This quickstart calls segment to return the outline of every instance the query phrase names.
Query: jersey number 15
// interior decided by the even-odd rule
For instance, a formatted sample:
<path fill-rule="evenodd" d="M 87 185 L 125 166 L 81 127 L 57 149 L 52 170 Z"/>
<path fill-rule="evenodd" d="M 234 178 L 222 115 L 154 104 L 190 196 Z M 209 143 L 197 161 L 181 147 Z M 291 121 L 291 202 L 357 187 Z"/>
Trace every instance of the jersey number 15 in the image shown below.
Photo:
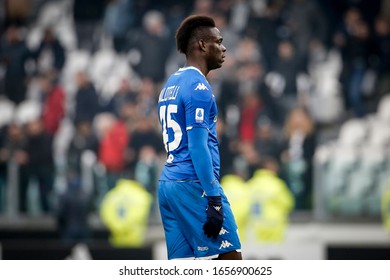
<path fill-rule="evenodd" d="M 181 142 L 182 138 L 182 131 L 180 126 L 176 121 L 172 119 L 172 114 L 178 113 L 177 112 L 177 108 L 179 107 L 175 104 L 169 104 L 168 106 L 164 105 L 160 106 L 159 113 L 159 117 L 162 128 L 163 140 L 166 151 L 169 152 L 174 150 L 178 148 Z M 168 129 L 172 129 L 173 133 L 173 140 L 169 143 Z"/>

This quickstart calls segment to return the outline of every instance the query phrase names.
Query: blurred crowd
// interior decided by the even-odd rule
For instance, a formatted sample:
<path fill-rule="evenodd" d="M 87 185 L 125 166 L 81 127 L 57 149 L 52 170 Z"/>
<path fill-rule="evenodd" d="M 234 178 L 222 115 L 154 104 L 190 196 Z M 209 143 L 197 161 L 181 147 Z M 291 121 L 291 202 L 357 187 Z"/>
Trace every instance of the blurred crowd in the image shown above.
<path fill-rule="evenodd" d="M 16 203 L 18 213 L 31 213 L 29 204 L 30 188 L 33 184 L 38 191 L 39 208 L 42 213 L 52 214 L 63 207 L 78 203 L 92 206 L 80 208 L 80 212 L 96 211 L 103 196 L 121 178 L 134 179 L 142 184 L 148 192 L 155 195 L 157 178 L 165 159 L 156 107 L 161 84 L 168 75 L 184 64 L 184 57 L 176 52 L 174 34 L 179 22 L 189 14 L 206 14 L 212 16 L 223 36 L 228 56 L 222 68 L 209 74 L 209 79 L 219 106 L 218 124 L 221 160 L 221 177 L 233 174 L 247 180 L 251 179 L 257 170 L 265 168 L 270 161 L 276 164 L 273 169 L 286 183 L 294 197 L 296 210 L 313 210 L 313 158 L 316 148 L 327 136 L 322 132 L 331 127 L 337 127 L 348 118 L 362 118 L 376 111 L 380 99 L 390 91 L 390 21 L 388 4 L 379 0 L 188 0 L 184 1 L 96 0 L 58 1 L 2 0 L 0 12 L 1 41 L 0 46 L 0 209 L 4 214 L 9 208 L 9 188 L 18 188 Z M 67 191 L 75 191 L 79 195 L 66 196 Z"/>

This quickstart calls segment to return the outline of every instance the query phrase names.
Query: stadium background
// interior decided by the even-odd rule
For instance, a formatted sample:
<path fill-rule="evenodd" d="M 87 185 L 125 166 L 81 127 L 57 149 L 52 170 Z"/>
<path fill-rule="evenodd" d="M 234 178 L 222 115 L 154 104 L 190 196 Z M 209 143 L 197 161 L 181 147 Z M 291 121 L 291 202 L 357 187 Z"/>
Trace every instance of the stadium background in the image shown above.
<path fill-rule="evenodd" d="M 219 107 L 222 176 L 235 175 L 229 186 L 242 186 L 242 193 L 236 188 L 230 189 L 243 216 L 251 221 L 244 226 L 247 235 L 243 241 L 244 258 L 252 259 L 388 259 L 390 255 L 389 234 L 384 222 L 389 219 L 390 123 L 390 0 L 316 0 L 220 0 L 155 1 L 125 0 L 0 0 L 0 44 L 0 259 L 165 259 L 165 252 L 162 228 L 154 198 L 157 178 L 164 159 L 156 113 L 156 101 L 161 83 L 167 75 L 183 65 L 185 59 L 175 51 L 174 31 L 184 16 L 195 13 L 208 14 L 214 17 L 223 35 L 228 54 L 224 67 L 209 75 Z M 277 230 L 258 235 L 254 231 L 265 212 L 265 205 L 247 198 L 257 196 L 255 176 L 258 168 L 265 168 L 272 180 L 278 175 L 277 185 L 290 203 L 274 201 Z M 130 179 L 141 183 L 143 192 L 131 181 L 122 181 L 122 191 L 115 185 L 118 179 Z M 106 199 L 109 190 L 118 190 L 117 197 Z M 111 237 L 111 228 L 117 233 L 117 238 Z M 133 228 L 134 232 L 128 233 L 125 228 Z"/>

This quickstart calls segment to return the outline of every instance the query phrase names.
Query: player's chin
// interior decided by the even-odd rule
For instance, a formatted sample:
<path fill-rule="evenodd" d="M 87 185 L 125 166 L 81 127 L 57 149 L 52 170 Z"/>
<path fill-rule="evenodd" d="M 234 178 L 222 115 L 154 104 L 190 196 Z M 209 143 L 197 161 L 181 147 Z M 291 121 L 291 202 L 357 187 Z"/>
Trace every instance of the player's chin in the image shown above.
<path fill-rule="evenodd" d="M 224 59 L 221 59 L 217 64 L 217 68 L 223 67 L 222 66 L 223 62 L 224 64 Z"/>
<path fill-rule="evenodd" d="M 208 69 L 210 70 L 214 70 L 220 68 L 221 68 L 222 65 L 220 64 L 216 65 L 218 64 L 214 64 L 213 66 Z"/>
<path fill-rule="evenodd" d="M 221 61 L 218 61 L 212 64 L 210 68 L 211 70 L 221 68 L 224 61 L 223 60 L 219 60 Z"/>

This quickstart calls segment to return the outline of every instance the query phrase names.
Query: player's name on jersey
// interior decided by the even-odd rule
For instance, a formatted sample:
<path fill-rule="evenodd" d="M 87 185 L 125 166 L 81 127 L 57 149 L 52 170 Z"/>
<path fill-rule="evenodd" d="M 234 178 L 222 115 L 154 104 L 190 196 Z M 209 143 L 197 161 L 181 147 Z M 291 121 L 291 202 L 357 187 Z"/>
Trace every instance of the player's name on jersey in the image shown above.
<path fill-rule="evenodd" d="M 179 91 L 180 87 L 175 85 L 174 86 L 170 86 L 161 90 L 159 98 L 159 102 L 162 102 L 168 100 L 175 100 Z"/>

